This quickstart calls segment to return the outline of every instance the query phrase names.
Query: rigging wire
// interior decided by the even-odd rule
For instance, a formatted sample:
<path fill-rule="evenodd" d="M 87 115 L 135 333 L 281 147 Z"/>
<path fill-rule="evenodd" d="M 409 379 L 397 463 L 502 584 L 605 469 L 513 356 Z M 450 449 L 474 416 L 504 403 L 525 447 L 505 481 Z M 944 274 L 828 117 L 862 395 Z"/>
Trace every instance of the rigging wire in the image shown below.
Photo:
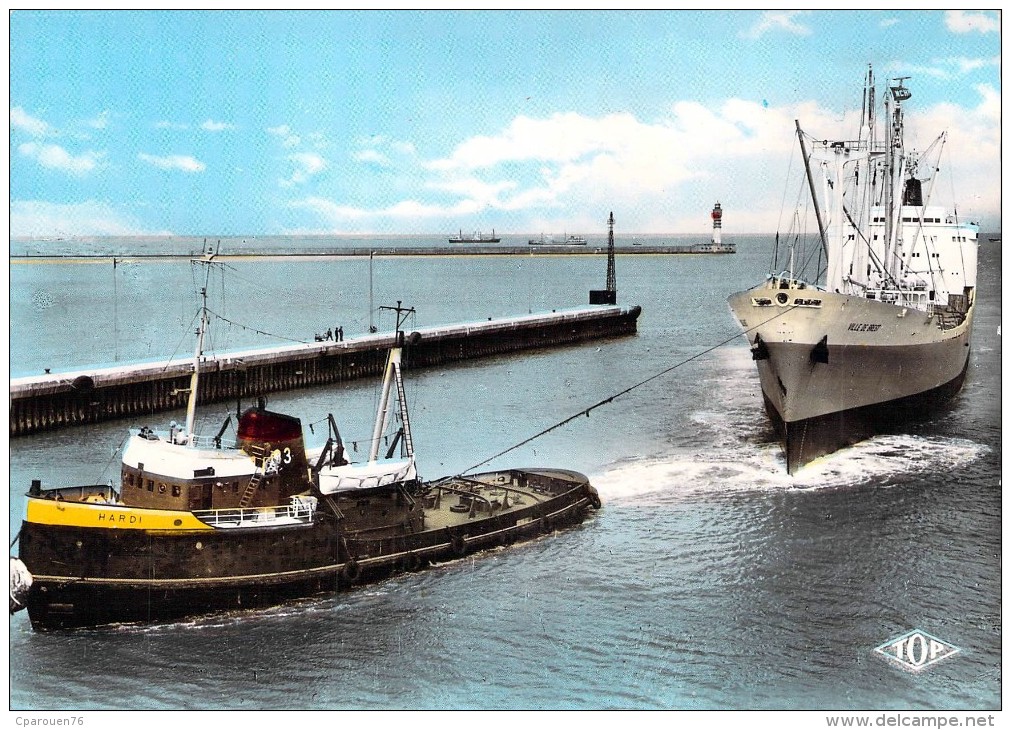
<path fill-rule="evenodd" d="M 94 483 L 97 484 L 101 484 L 113 461 L 122 448 L 126 441 L 130 436 L 129 430 L 117 447 L 113 451 L 109 460 L 104 467 L 98 478 Z M 111 480 L 110 485 L 111 487 Z"/>
<path fill-rule="evenodd" d="M 272 286 L 262 281 L 256 281 L 240 274 L 238 269 L 231 264 L 221 261 L 217 261 L 216 264 L 229 270 L 231 279 L 236 279 L 250 286 L 254 287 L 257 292 L 272 291 L 288 299 L 296 298 L 300 298 L 304 296 L 304 291 L 298 290 L 294 286 L 285 288 L 276 286 Z M 354 320 L 356 323 L 360 324 L 360 317 Z"/>
<path fill-rule="evenodd" d="M 661 377 L 682 366 L 716 350 L 738 338 L 775 320 L 796 309 L 796 305 L 791 305 L 767 320 L 746 329 L 647 378 L 612 395 L 562 420 L 530 437 L 491 456 L 484 460 L 465 469 L 455 476 L 462 476 L 484 465 L 561 427 L 584 415 L 588 417 L 593 410 L 610 403 L 617 398 L 639 388 L 648 383 Z"/>
<path fill-rule="evenodd" d="M 163 371 L 168 369 L 169 366 L 175 358 L 181 347 L 184 340 L 189 337 L 189 330 L 186 330 L 179 340 L 175 349 L 166 362 Z M 189 327 L 192 328 L 193 324 L 200 313 L 199 308 L 198 310 L 191 319 Z"/>
<path fill-rule="evenodd" d="M 291 338 L 257 329 L 232 320 L 219 314 L 212 310 L 208 309 L 206 313 L 224 322 L 258 334 L 283 340 L 299 344 L 313 344 L 306 340 L 302 340 Z"/>
<path fill-rule="evenodd" d="M 780 209 L 780 218 L 777 222 L 777 241 L 772 253 L 772 260 L 770 268 L 770 273 L 774 273 L 777 271 L 779 254 L 778 237 L 778 233 L 782 228 L 782 217 L 783 213 L 787 208 L 785 202 L 791 181 L 794 157 L 796 150 L 791 143 L 790 148 L 791 151 L 786 175 L 784 181 L 782 199 Z M 803 186 L 803 176 L 801 179 L 801 186 Z"/>

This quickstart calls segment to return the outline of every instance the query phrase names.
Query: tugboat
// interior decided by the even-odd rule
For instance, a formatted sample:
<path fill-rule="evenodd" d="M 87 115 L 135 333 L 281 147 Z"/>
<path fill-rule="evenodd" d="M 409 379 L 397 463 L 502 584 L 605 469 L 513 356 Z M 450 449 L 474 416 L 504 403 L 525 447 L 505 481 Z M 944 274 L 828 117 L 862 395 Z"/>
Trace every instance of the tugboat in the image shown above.
<path fill-rule="evenodd" d="M 527 540 L 581 522 L 601 501 L 585 475 L 562 469 L 511 469 L 425 482 L 418 476 L 401 371 L 402 352 L 409 340 L 400 329 L 407 309 L 397 306 L 397 330 L 384 375 L 382 397 L 367 463 L 349 463 L 332 414 L 328 443 L 310 460 L 298 418 L 268 410 L 262 401 L 239 417 L 234 444 L 222 439 L 229 422 L 211 439 L 195 433 L 194 419 L 202 346 L 208 319 L 205 281 L 186 423 L 158 433 L 145 427 L 133 432 L 123 453 L 120 488 L 104 485 L 43 488 L 40 480 L 33 480 L 18 541 L 20 555 L 11 559 L 11 613 L 26 607 L 33 629 L 40 631 L 178 619 L 189 616 L 270 606 L 292 599 L 331 593 L 399 572 L 417 570 L 434 561 L 452 560 L 481 549 Z M 378 447 L 390 419 L 394 387 L 401 426 L 382 459 Z"/>

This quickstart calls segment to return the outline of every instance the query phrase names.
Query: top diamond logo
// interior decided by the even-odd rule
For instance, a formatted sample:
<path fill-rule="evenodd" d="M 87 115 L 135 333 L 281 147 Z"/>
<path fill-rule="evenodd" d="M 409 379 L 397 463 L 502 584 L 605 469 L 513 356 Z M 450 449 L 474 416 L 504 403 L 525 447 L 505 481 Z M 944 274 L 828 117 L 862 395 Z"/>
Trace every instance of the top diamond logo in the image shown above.
<path fill-rule="evenodd" d="M 875 651 L 890 661 L 909 671 L 918 672 L 958 653 L 960 649 L 931 635 L 919 630 L 913 630 L 901 636 L 891 640 L 877 647 Z"/>

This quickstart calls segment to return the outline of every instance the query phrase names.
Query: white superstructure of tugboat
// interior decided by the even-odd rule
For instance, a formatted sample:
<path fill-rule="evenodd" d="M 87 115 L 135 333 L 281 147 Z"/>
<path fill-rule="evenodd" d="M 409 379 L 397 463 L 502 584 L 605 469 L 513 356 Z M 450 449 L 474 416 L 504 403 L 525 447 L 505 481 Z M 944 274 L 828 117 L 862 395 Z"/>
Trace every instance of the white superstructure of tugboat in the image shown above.
<path fill-rule="evenodd" d="M 762 285 L 729 297 L 731 310 L 746 332 L 758 370 L 765 407 L 783 441 L 789 473 L 818 458 L 880 432 L 900 427 L 959 392 L 968 367 L 976 290 L 977 226 L 931 200 L 939 189 L 936 162 L 946 138 L 942 133 L 921 155 L 905 149 L 904 103 L 912 96 L 903 79 L 895 79 L 886 89 L 883 120 L 876 119 L 873 73 L 868 71 L 861 125 L 856 138 L 839 140 L 810 137 L 796 124 L 821 245 L 813 252 L 801 252 L 795 230 L 778 254 L 787 258 Z"/>

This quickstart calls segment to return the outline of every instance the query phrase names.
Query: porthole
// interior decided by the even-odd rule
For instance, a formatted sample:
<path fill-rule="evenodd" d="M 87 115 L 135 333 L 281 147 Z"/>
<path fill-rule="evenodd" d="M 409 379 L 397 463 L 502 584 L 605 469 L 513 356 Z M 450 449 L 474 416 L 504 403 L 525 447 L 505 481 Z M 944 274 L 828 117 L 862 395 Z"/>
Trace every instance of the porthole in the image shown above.
<path fill-rule="evenodd" d="M 777 293 L 776 298 L 777 302 L 781 305 L 786 305 L 790 297 L 785 292 Z"/>

